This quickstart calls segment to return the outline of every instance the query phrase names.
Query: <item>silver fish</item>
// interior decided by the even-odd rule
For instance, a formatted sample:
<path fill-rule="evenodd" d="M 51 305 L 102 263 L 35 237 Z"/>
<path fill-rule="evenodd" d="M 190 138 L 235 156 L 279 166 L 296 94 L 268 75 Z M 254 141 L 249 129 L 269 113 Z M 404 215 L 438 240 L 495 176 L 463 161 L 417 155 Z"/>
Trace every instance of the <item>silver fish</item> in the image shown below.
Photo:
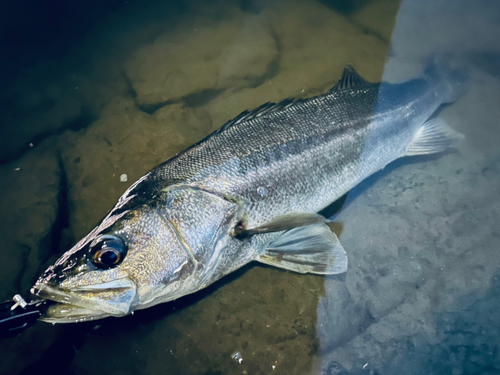
<path fill-rule="evenodd" d="M 48 309 L 42 319 L 49 322 L 62 323 L 121 316 L 198 291 L 249 262 L 257 261 L 301 273 L 334 274 L 347 271 L 347 256 L 334 233 L 329 230 L 325 218 L 317 214 L 361 181 L 394 160 L 403 156 L 435 153 L 453 145 L 463 137 L 439 118 L 429 119 L 440 105 L 456 100 L 462 84 L 457 75 L 434 64 L 422 77 L 399 84 L 372 84 L 361 78 L 351 66 L 346 67 L 341 79 L 327 94 L 305 100 L 286 100 L 280 103 L 267 103 L 252 111 L 246 111 L 200 142 L 155 168 L 131 186 L 101 223 L 46 271 L 31 290 L 37 296 L 57 302 Z"/>

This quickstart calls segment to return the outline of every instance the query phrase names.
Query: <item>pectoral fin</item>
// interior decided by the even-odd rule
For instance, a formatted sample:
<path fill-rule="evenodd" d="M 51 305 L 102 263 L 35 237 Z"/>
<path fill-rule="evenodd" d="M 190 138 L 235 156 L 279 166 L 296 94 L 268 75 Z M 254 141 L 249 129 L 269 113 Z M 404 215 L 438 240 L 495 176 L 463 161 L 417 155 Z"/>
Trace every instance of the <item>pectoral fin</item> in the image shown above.
<path fill-rule="evenodd" d="M 327 222 L 326 218 L 318 214 L 302 213 L 290 213 L 277 218 L 271 222 L 270 222 L 259 227 L 251 228 L 246 228 L 243 226 L 239 226 L 235 228 L 234 232 L 237 237 L 243 238 L 258 234 L 277 232 L 310 225 Z"/>
<path fill-rule="evenodd" d="M 267 247 L 264 253 L 257 260 L 263 263 L 296 272 L 301 273 L 328 274 L 336 274 L 345 272 L 347 269 L 347 257 L 346 253 L 335 234 L 323 223 L 315 224 L 292 229 L 284 233 Z"/>

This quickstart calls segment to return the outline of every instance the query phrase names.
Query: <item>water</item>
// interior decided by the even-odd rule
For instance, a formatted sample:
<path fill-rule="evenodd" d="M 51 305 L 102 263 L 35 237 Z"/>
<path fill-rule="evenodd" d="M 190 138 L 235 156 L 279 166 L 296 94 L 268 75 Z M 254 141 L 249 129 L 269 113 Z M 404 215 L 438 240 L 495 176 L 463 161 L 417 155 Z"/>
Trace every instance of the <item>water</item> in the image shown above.
<path fill-rule="evenodd" d="M 499 290 L 500 138 L 500 50 L 498 45 L 500 6 L 495 2 L 385 0 L 331 1 L 114 1 L 79 4 L 18 2 L 5 12 L 2 33 L 3 54 L 0 96 L 0 203 L 2 251 L 0 255 L 0 298 L 5 300 L 20 292 L 26 294 L 39 273 L 100 220 L 128 186 L 154 166 L 210 133 L 236 114 L 268 101 L 315 95 L 334 85 L 345 64 L 352 63 L 366 80 L 398 82 L 420 74 L 432 53 L 450 53 L 469 66 L 470 81 L 468 92 L 459 101 L 442 109 L 439 116 L 467 137 L 459 149 L 432 156 L 398 160 L 351 191 L 332 225 L 349 256 L 349 272 L 335 277 L 301 276 L 262 265 L 248 265 L 199 293 L 122 318 L 82 324 L 54 326 L 40 322 L 17 338 L 0 342 L 0 374 L 30 374 L 45 369 L 68 374 L 400 374 L 500 374 Z"/>

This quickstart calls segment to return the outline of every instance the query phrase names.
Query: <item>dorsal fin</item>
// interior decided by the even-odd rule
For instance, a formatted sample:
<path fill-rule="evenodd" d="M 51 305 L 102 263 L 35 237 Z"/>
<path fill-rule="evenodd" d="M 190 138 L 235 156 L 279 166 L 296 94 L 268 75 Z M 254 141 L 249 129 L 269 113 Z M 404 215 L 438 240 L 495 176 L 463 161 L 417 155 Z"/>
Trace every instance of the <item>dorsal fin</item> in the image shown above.
<path fill-rule="evenodd" d="M 277 103 L 271 102 L 266 103 L 252 110 L 246 110 L 233 119 L 229 121 L 217 130 L 216 133 L 222 132 L 235 125 L 245 121 L 249 121 L 258 117 L 285 109 L 295 104 L 296 104 L 317 98 L 315 97 L 305 99 L 295 99 L 289 98 Z M 344 69 L 342 77 L 334 87 L 329 91 L 331 92 L 343 90 L 349 88 L 353 88 L 371 84 L 360 76 L 356 71 L 352 65 L 347 65 Z"/>
<path fill-rule="evenodd" d="M 294 99 L 288 98 L 278 103 L 270 102 L 264 104 L 250 111 L 246 110 L 233 119 L 229 121 L 216 131 L 218 133 L 229 128 L 234 125 L 242 122 L 251 120 L 267 114 L 279 111 L 285 109 L 294 104 L 305 101 L 304 99 Z"/>
<path fill-rule="evenodd" d="M 354 88 L 370 84 L 370 83 L 362 78 L 357 72 L 352 65 L 347 65 L 344 69 L 342 76 L 338 82 L 330 91 L 331 92 L 339 91 L 350 88 Z"/>

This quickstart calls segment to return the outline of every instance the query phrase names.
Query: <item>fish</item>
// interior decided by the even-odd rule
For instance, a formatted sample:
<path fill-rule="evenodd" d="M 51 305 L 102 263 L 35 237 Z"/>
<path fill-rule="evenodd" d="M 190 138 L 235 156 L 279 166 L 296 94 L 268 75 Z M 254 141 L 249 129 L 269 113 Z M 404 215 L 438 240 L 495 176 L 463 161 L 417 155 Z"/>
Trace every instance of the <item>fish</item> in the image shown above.
<path fill-rule="evenodd" d="M 122 316 L 199 291 L 248 263 L 254 261 L 302 274 L 308 273 L 324 275 L 344 273 L 348 268 L 347 254 L 336 236 L 328 227 L 328 219 L 317 214 L 366 178 L 400 157 L 438 153 L 457 144 L 465 137 L 434 114 L 441 105 L 456 101 L 463 91 L 464 79 L 455 71 L 436 64 L 432 64 L 420 77 L 399 83 L 371 83 L 363 79 L 351 65 L 347 66 L 337 84 L 325 94 L 306 99 L 288 99 L 278 103 L 267 103 L 253 110 L 244 112 L 204 139 L 153 169 L 128 188 L 102 222 L 48 268 L 30 290 L 35 296 L 52 302 L 40 320 L 53 323 L 70 323 Z"/>

